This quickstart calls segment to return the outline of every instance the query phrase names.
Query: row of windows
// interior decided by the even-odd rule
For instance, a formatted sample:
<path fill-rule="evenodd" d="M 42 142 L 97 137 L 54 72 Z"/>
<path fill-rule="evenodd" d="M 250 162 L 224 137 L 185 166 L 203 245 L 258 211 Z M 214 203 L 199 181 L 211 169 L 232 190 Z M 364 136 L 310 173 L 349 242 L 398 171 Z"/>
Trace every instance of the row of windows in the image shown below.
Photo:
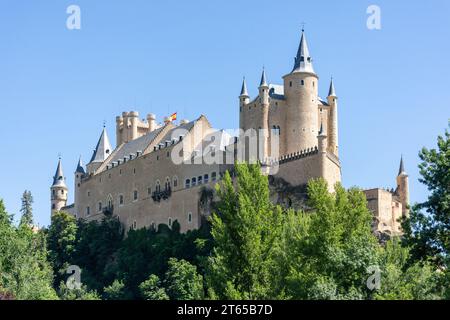
<path fill-rule="evenodd" d="M 301 80 L 300 83 L 303 87 L 305 84 L 305 80 Z M 293 86 L 293 82 L 291 80 L 289 83 L 290 88 L 291 87 Z M 312 81 L 312 86 L 315 87 L 315 81 Z"/>
<path fill-rule="evenodd" d="M 194 177 L 190 179 L 186 179 L 185 182 L 185 188 L 189 188 L 194 187 L 197 185 L 205 184 L 209 183 L 209 176 L 208 174 L 204 174 L 203 176 Z M 217 174 L 216 172 L 212 172 L 211 175 L 211 181 L 213 181 L 213 182 L 217 180 Z"/>

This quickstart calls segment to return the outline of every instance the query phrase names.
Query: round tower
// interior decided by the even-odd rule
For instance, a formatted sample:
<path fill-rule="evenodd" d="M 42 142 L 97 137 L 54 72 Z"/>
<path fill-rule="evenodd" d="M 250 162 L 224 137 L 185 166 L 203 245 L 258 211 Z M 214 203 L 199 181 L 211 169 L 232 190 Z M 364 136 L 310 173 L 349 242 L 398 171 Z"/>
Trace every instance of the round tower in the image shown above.
<path fill-rule="evenodd" d="M 57 168 L 55 174 L 53 178 L 53 183 L 51 187 L 51 212 L 52 216 L 55 212 L 61 211 L 61 209 L 67 205 L 68 189 L 65 182 L 65 178 L 62 170 L 61 157 L 58 162 Z"/>
<path fill-rule="evenodd" d="M 117 116 L 116 119 L 116 145 L 117 147 L 121 145 L 124 139 L 123 138 L 123 133 L 125 132 L 124 119 L 122 116 Z"/>
<path fill-rule="evenodd" d="M 130 136 L 129 134 L 130 141 L 138 138 L 138 124 L 139 116 L 138 112 L 134 111 L 131 111 L 129 114 L 131 128 L 130 131 Z"/>
<path fill-rule="evenodd" d="M 263 69 L 259 89 L 259 101 L 261 109 L 259 119 L 259 130 L 258 134 L 259 140 L 259 160 L 264 160 L 268 157 L 269 153 L 269 142 L 268 144 L 269 136 L 269 85 L 267 84 L 265 71 L 263 67 Z"/>
<path fill-rule="evenodd" d="M 245 125 L 245 115 L 246 111 L 245 106 L 249 103 L 250 99 L 249 95 L 248 94 L 246 82 L 245 78 L 244 76 L 241 91 L 239 98 L 239 102 L 240 110 L 239 115 L 240 125 L 240 129 L 245 130 L 246 130 Z"/>
<path fill-rule="evenodd" d="M 338 157 L 339 155 L 338 131 L 338 97 L 337 97 L 334 85 L 333 78 L 331 80 L 330 87 L 327 99 L 330 109 L 328 120 L 328 131 L 329 135 L 328 144 L 329 151 L 334 154 Z"/>
<path fill-rule="evenodd" d="M 327 147 L 327 135 L 323 127 L 322 123 L 317 137 L 318 142 L 319 162 L 319 167 L 320 171 L 319 173 L 319 177 L 326 177 L 326 167 Z"/>
<path fill-rule="evenodd" d="M 156 128 L 156 115 L 151 113 L 147 115 L 147 120 L 149 127 L 149 132 L 151 132 L 155 130 Z"/>
<path fill-rule="evenodd" d="M 399 171 L 397 178 L 397 188 L 396 193 L 399 199 L 402 204 L 402 213 L 404 217 L 408 217 L 409 215 L 409 177 L 404 168 L 404 164 L 403 157 L 402 155 L 401 159 Z"/>
<path fill-rule="evenodd" d="M 76 213 L 78 217 L 81 213 L 80 205 L 79 200 L 79 190 L 81 186 L 83 176 L 84 177 L 86 173 L 86 172 L 84 168 L 82 160 L 80 156 L 75 173 L 74 174 L 75 178 L 74 179 L 74 197 L 75 213 Z"/>
<path fill-rule="evenodd" d="M 289 154 L 304 150 L 308 148 L 313 148 L 317 146 L 318 123 L 318 77 L 314 71 L 312 61 L 307 44 L 305 35 L 303 31 L 293 70 L 290 74 L 284 76 L 284 93 L 287 104 L 286 119 L 286 143 L 285 154 Z"/>

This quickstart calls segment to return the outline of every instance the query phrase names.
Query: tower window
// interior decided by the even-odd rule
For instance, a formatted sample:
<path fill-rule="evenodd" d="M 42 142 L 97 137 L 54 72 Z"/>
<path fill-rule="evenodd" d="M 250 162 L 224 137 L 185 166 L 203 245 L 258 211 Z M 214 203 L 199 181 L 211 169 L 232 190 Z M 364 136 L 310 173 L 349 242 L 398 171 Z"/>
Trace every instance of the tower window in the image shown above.
<path fill-rule="evenodd" d="M 289 86 L 292 87 L 292 81 L 290 81 Z"/>
<path fill-rule="evenodd" d="M 133 174 L 136 174 L 136 169 L 134 168 L 133 170 Z"/>
<path fill-rule="evenodd" d="M 134 189 L 133 196 L 134 201 L 137 201 L 138 199 L 138 192 L 139 191 L 135 190 Z"/>
<path fill-rule="evenodd" d="M 123 195 L 119 195 L 119 205 L 123 205 L 124 203 L 124 196 Z"/>
<path fill-rule="evenodd" d="M 188 214 L 188 223 L 192 223 L 192 214 L 190 211 Z"/>
<path fill-rule="evenodd" d="M 86 209 L 86 215 L 89 216 L 90 214 L 90 209 L 89 205 Z"/>
<path fill-rule="evenodd" d="M 171 227 L 172 227 L 172 219 L 170 216 L 168 219 L 168 226 Z"/>
<path fill-rule="evenodd" d="M 99 212 L 102 211 L 102 202 L 99 202 L 98 205 L 98 210 Z"/>
<path fill-rule="evenodd" d="M 52 209 L 54 210 L 56 206 L 54 205 L 56 204 L 52 204 Z"/>
<path fill-rule="evenodd" d="M 305 84 L 304 80 L 301 80 L 301 85 L 304 86 Z"/>

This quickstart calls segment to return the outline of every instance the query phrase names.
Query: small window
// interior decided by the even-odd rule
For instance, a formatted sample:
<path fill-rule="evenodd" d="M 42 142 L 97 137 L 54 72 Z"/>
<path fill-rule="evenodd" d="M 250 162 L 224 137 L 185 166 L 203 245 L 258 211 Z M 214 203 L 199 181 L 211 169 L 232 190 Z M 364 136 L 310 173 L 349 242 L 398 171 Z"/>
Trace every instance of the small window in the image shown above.
<path fill-rule="evenodd" d="M 197 185 L 196 184 L 197 182 L 195 177 L 193 177 L 192 180 L 192 185 L 193 187 Z"/>
<path fill-rule="evenodd" d="M 122 169 L 119 170 L 119 175 L 122 175 Z"/>
<path fill-rule="evenodd" d="M 98 205 L 98 210 L 99 212 L 102 211 L 102 202 L 99 202 Z"/>
<path fill-rule="evenodd" d="M 89 205 L 86 209 L 86 214 L 87 216 L 90 215 L 90 209 Z"/>
<path fill-rule="evenodd" d="M 168 226 L 171 227 L 172 227 L 172 218 L 169 217 L 168 220 Z"/>
<path fill-rule="evenodd" d="M 301 85 L 304 86 L 305 85 L 305 81 L 303 80 L 301 80 Z"/>
<path fill-rule="evenodd" d="M 52 204 L 52 209 L 54 210 L 56 206 L 54 205 L 56 204 Z"/>
<path fill-rule="evenodd" d="M 158 179 L 156 183 L 155 191 L 158 193 L 161 191 L 160 182 Z"/>
<path fill-rule="evenodd" d="M 136 169 L 134 168 L 133 170 L 133 174 L 136 174 Z"/>
<path fill-rule="evenodd" d="M 202 176 L 199 176 L 198 179 L 198 185 L 201 185 L 202 183 L 202 179 L 203 181 Z"/>
<path fill-rule="evenodd" d="M 156 231 L 156 225 L 154 221 L 152 221 L 151 224 L 151 230 Z"/>
<path fill-rule="evenodd" d="M 217 177 L 217 173 L 216 172 L 212 172 L 211 176 L 211 180 L 214 181 L 216 181 Z"/>
<path fill-rule="evenodd" d="M 61 190 L 61 194 L 64 195 L 64 190 Z"/>
<path fill-rule="evenodd" d="M 138 191 L 136 190 L 134 190 L 133 195 L 133 200 L 136 201 L 138 200 Z"/>
<path fill-rule="evenodd" d="M 123 195 L 119 195 L 119 205 L 123 205 L 124 203 L 124 196 Z"/>
<path fill-rule="evenodd" d="M 292 87 L 292 81 L 290 81 L 289 86 Z"/>
<path fill-rule="evenodd" d="M 132 228 L 135 230 L 137 230 L 137 223 L 135 219 L 132 226 Z"/>
<path fill-rule="evenodd" d="M 178 186 L 178 181 L 177 177 L 174 177 L 173 180 L 173 186 L 174 188 Z"/>
<path fill-rule="evenodd" d="M 167 158 L 171 157 L 170 156 L 170 152 L 168 150 L 166 154 Z"/>
<path fill-rule="evenodd" d="M 185 188 L 190 188 L 190 179 L 186 179 L 185 182 Z"/>
<path fill-rule="evenodd" d="M 188 214 L 188 223 L 192 223 L 192 214 L 190 211 Z"/>
<path fill-rule="evenodd" d="M 90 191 L 88 191 L 87 194 L 88 197 L 90 197 Z"/>
<path fill-rule="evenodd" d="M 206 174 L 204 176 L 204 182 L 206 185 L 209 181 L 209 176 L 210 175 Z"/>

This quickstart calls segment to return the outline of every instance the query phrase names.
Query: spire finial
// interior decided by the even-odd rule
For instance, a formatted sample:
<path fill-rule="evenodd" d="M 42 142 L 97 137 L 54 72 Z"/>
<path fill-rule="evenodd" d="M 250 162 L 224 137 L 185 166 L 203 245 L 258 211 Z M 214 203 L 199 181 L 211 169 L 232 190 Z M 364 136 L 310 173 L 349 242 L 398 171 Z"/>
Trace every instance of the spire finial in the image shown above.
<path fill-rule="evenodd" d="M 329 90 L 328 97 L 337 97 L 336 94 L 334 83 L 333 76 L 331 78 L 330 86 Z"/>
<path fill-rule="evenodd" d="M 265 67 L 263 66 L 262 74 L 260 83 L 260 87 L 267 86 L 266 75 L 265 71 Z"/>
<path fill-rule="evenodd" d="M 240 96 L 247 96 L 248 98 L 248 93 L 247 88 L 245 75 L 243 78 L 242 89 L 241 87 L 241 92 Z"/>
<path fill-rule="evenodd" d="M 307 23 L 303 22 L 301 23 L 302 25 L 302 33 L 304 33 L 305 29 L 305 24 Z"/>

